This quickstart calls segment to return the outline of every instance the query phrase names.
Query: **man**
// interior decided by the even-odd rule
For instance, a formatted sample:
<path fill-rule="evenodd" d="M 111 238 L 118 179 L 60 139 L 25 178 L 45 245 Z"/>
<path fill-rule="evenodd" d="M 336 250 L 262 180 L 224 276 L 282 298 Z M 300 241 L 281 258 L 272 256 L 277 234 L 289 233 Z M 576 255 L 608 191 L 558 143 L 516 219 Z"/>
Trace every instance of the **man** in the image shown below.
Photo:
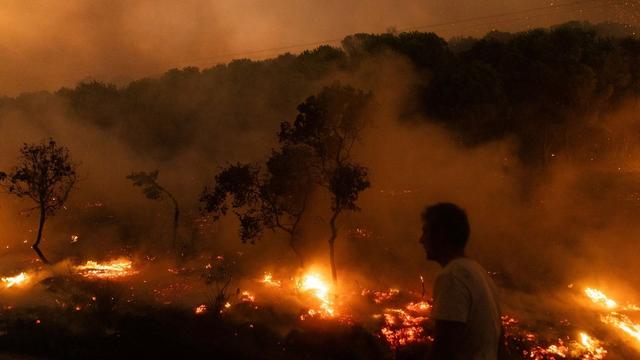
<path fill-rule="evenodd" d="M 464 210 L 451 203 L 438 203 L 425 209 L 422 215 L 423 228 L 420 241 L 427 254 L 427 259 L 438 262 L 442 268 L 436 279 L 433 291 L 434 302 L 431 316 L 435 321 L 435 340 L 430 359 L 495 360 L 504 356 L 500 311 L 495 286 L 485 270 L 475 261 L 465 256 L 465 249 L 469 236 L 470 230 L 467 216 Z"/>

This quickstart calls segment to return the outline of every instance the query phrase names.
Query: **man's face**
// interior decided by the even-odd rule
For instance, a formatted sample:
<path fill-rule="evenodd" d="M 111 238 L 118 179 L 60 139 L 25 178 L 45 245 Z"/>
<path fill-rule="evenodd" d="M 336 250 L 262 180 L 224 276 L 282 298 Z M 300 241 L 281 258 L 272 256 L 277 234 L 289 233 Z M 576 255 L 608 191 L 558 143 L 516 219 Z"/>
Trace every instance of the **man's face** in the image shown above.
<path fill-rule="evenodd" d="M 424 221 L 422 229 L 422 234 L 420 238 L 420 242 L 423 246 L 425 250 L 427 259 L 430 260 L 437 260 L 439 257 L 439 243 L 435 237 L 432 233 L 428 222 Z"/>

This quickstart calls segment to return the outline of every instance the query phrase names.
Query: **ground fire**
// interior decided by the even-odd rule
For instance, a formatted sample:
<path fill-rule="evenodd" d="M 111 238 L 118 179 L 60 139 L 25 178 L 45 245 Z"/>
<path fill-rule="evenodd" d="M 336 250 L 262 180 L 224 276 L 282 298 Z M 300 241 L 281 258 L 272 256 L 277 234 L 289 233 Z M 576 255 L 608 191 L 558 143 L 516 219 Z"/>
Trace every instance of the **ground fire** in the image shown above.
<path fill-rule="evenodd" d="M 601 321 L 606 324 L 610 325 L 620 330 L 636 342 L 636 346 L 640 349 L 640 324 L 633 322 L 625 312 L 634 312 L 638 310 L 637 306 L 633 304 L 628 304 L 624 306 L 620 306 L 615 300 L 608 298 L 601 290 L 590 288 L 586 288 L 585 291 L 586 296 L 594 303 L 603 307 L 610 312 L 601 315 Z"/>
<path fill-rule="evenodd" d="M 125 259 L 116 259 L 110 261 L 100 262 L 89 260 L 83 265 L 74 266 L 74 269 L 83 277 L 94 279 L 116 279 L 130 276 L 136 274 L 136 271 L 133 269 L 131 260 Z"/>
<path fill-rule="evenodd" d="M 28 282 L 30 277 L 30 276 L 25 273 L 26 272 L 22 272 L 17 275 L 9 277 L 3 277 L 0 279 L 6 288 L 11 288 L 15 286 L 20 286 Z"/>

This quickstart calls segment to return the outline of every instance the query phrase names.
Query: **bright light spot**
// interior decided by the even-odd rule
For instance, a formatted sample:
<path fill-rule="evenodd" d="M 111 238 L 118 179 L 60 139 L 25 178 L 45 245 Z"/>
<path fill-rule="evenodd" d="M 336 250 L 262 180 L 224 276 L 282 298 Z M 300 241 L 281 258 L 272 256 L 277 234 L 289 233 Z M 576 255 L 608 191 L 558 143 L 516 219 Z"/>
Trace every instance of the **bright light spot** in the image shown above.
<path fill-rule="evenodd" d="M 19 286 L 24 284 L 28 281 L 30 277 L 25 272 L 21 272 L 21 273 L 15 276 L 11 277 L 4 277 L 0 279 L 5 285 L 6 288 L 11 288 L 15 286 Z"/>

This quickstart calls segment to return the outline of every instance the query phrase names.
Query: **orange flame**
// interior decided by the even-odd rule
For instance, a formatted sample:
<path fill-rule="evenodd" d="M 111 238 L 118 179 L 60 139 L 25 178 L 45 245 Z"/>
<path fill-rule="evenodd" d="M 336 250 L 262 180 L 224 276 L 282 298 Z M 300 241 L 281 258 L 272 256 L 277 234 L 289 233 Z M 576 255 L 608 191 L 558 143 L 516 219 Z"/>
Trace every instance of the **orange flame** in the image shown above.
<path fill-rule="evenodd" d="M 640 324 L 635 323 L 626 315 L 613 311 L 608 314 L 601 316 L 601 321 L 606 324 L 612 325 L 625 333 L 631 337 L 640 345 Z M 618 303 L 615 301 L 609 298 L 600 290 L 591 288 L 585 289 L 585 293 L 593 302 L 602 306 L 610 310 L 615 310 L 619 308 Z M 621 310 L 634 310 L 638 307 L 634 305 L 627 305 L 629 306 L 622 307 Z"/>
<path fill-rule="evenodd" d="M 263 275 L 265 276 L 259 281 L 268 286 L 275 287 L 281 287 L 281 282 L 278 280 L 273 280 L 273 277 L 271 273 L 267 272 Z"/>
<path fill-rule="evenodd" d="M 309 315 L 313 316 L 317 313 L 330 317 L 334 316 L 334 310 L 333 305 L 330 299 L 330 287 L 319 274 L 311 272 L 306 274 L 299 280 L 297 285 L 299 290 L 305 293 L 311 293 L 316 299 L 320 301 L 320 311 L 310 310 Z"/>
<path fill-rule="evenodd" d="M 86 264 L 75 266 L 74 269 L 82 276 L 93 279 L 112 279 L 130 276 L 138 273 L 133 268 L 131 260 L 125 259 L 117 259 L 105 263 L 101 263 L 94 261 L 87 261 Z"/>

